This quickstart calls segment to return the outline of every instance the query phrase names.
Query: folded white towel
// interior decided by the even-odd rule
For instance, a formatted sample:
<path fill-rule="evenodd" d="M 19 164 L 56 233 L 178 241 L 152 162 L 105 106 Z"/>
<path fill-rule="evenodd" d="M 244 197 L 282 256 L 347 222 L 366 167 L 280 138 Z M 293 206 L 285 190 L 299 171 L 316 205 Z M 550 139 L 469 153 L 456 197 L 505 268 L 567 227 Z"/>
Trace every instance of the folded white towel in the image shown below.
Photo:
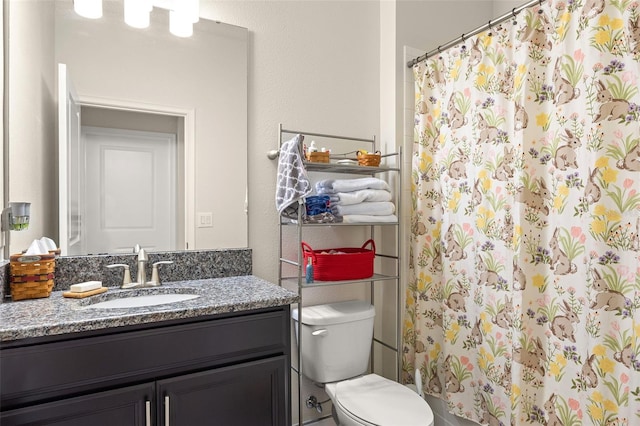
<path fill-rule="evenodd" d="M 391 223 L 398 222 L 398 219 L 396 215 L 381 216 L 365 215 L 347 215 L 342 217 L 344 223 Z"/>
<path fill-rule="evenodd" d="M 343 206 L 342 205 L 332 206 L 332 211 L 339 216 L 352 215 L 364 215 L 387 216 L 395 213 L 395 205 L 391 202 L 366 202 Z"/>
<path fill-rule="evenodd" d="M 332 201 L 332 205 L 350 205 L 365 202 L 380 202 L 391 201 L 392 197 L 390 191 L 379 189 L 365 189 L 351 192 L 340 192 L 335 195 L 336 201 Z"/>
<path fill-rule="evenodd" d="M 316 191 L 320 194 L 330 194 L 342 192 L 351 192 L 364 189 L 380 189 L 390 191 L 389 185 L 384 181 L 378 178 L 368 177 L 369 178 L 346 179 L 332 179 L 322 180 L 316 183 Z"/>

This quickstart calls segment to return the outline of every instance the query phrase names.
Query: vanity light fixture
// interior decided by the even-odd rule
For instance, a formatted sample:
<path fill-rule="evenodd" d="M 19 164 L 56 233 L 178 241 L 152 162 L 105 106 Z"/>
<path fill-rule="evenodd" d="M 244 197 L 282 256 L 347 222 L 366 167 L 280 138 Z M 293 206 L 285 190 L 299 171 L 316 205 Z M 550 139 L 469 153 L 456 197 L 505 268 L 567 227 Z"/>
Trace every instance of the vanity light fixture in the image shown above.
<path fill-rule="evenodd" d="M 179 10 L 170 10 L 170 25 L 169 29 L 172 34 L 178 37 L 190 37 L 193 33 L 193 23 L 189 20 L 187 15 L 183 11 Z"/>
<path fill-rule="evenodd" d="M 193 24 L 199 22 L 199 0 L 124 0 L 124 17 L 125 23 L 134 28 L 147 28 L 150 23 L 150 15 L 155 3 L 161 7 L 170 8 L 170 18 L 169 29 L 171 33 L 179 37 L 190 37 L 193 33 Z M 73 0 L 74 4 L 74 11 L 79 15 L 87 18 L 94 19 L 102 17 L 102 0 Z"/>
<path fill-rule="evenodd" d="M 190 37 L 193 33 L 193 24 L 199 21 L 199 0 L 182 0 L 173 2 L 173 7 L 170 12 L 170 32 L 179 37 Z"/>
<path fill-rule="evenodd" d="M 124 19 L 126 24 L 135 28 L 147 28 L 150 23 L 150 13 L 153 7 L 151 0 L 124 0 Z"/>
<path fill-rule="evenodd" d="M 193 23 L 197 23 L 199 20 L 199 0 L 184 0 L 184 10 L 186 11 L 188 18 Z"/>
<path fill-rule="evenodd" d="M 74 6 L 74 10 L 77 14 L 86 18 L 93 19 L 97 19 L 102 17 L 102 0 L 73 0 Z"/>

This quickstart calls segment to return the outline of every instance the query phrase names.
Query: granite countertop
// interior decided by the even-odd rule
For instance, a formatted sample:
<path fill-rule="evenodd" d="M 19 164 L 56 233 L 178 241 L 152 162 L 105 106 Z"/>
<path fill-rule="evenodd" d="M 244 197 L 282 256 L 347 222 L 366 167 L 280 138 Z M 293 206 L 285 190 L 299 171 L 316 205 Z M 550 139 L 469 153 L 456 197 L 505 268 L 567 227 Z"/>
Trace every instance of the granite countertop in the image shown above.
<path fill-rule="evenodd" d="M 25 300 L 0 304 L 0 341 L 4 342 L 22 339 L 87 331 L 172 320 L 280 306 L 299 302 L 298 294 L 252 275 L 240 276 L 164 283 L 159 287 L 127 290 L 111 287 L 104 293 L 82 299 L 64 298 L 61 291 L 53 291 L 49 298 Z M 104 309 L 86 308 L 91 304 L 128 295 L 162 294 L 164 293 L 178 293 L 197 294 L 201 296 L 190 300 L 161 305 L 131 308 Z"/>

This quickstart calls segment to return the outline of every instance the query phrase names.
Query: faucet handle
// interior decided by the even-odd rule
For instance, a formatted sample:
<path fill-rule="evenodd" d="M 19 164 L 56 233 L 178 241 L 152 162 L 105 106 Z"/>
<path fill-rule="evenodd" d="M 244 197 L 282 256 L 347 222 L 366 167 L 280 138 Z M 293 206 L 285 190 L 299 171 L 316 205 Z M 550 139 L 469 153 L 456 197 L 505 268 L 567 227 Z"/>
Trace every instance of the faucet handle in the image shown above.
<path fill-rule="evenodd" d="M 121 286 L 121 288 L 127 288 L 131 283 L 131 277 L 129 265 L 125 264 L 113 264 L 105 266 L 110 269 L 120 267 L 124 268 L 123 282 Z"/>
<path fill-rule="evenodd" d="M 171 261 L 159 261 L 152 264 L 153 267 L 152 272 L 151 282 L 155 285 L 161 285 L 160 278 L 159 279 L 158 265 L 165 264 L 172 264 L 175 262 Z"/>

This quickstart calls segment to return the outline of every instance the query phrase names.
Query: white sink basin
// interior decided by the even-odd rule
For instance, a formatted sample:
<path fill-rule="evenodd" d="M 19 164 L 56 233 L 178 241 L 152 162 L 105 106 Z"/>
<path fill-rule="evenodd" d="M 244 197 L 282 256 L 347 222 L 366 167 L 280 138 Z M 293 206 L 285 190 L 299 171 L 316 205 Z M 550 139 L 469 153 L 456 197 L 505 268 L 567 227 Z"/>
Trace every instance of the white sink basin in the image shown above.
<path fill-rule="evenodd" d="M 173 303 L 190 300 L 200 297 L 198 294 L 181 294 L 173 293 L 171 294 L 165 294 L 143 295 L 119 298 L 92 304 L 85 307 L 85 309 L 117 309 L 143 307 Z"/>

